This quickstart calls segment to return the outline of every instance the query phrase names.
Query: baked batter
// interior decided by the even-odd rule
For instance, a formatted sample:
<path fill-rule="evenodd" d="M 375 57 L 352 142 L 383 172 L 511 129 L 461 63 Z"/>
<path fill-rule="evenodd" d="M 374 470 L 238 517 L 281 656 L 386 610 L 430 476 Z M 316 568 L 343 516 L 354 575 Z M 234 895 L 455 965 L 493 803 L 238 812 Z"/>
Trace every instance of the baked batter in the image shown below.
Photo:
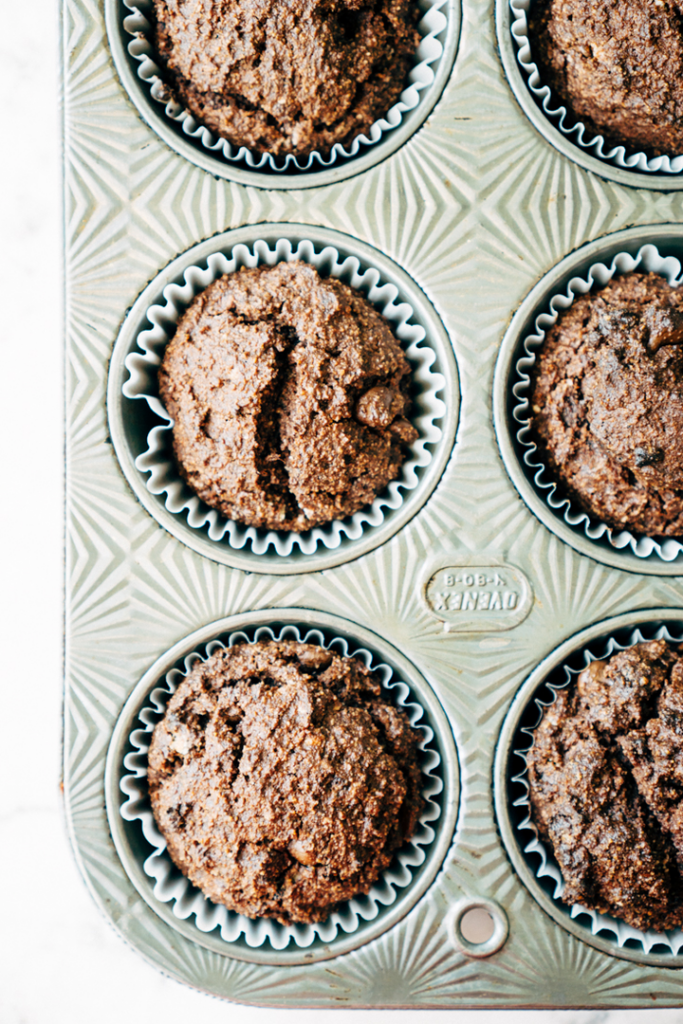
<path fill-rule="evenodd" d="M 529 35 L 533 57 L 539 67 L 541 78 L 578 118 L 596 133 L 604 135 L 610 145 L 623 145 L 631 150 L 643 150 L 653 155 L 683 153 L 683 7 L 679 0 L 534 0 L 530 8 Z"/>
<path fill-rule="evenodd" d="M 578 298 L 549 331 L 537 357 L 532 390 L 533 428 L 542 453 L 568 493 L 593 515 L 616 528 L 624 528 L 653 536 L 683 536 L 683 292 L 656 274 L 634 273 L 615 277 L 606 287 Z"/>
<path fill-rule="evenodd" d="M 326 155 L 336 143 L 346 144 L 365 131 L 398 100 L 420 38 L 416 27 L 419 6 L 411 0 L 190 0 L 155 0 L 157 54 L 180 101 L 202 124 L 236 145 L 278 156 L 292 153 L 303 157 L 315 150 Z"/>
<path fill-rule="evenodd" d="M 367 505 L 398 475 L 409 445 L 419 435 L 407 419 L 410 367 L 385 318 L 357 291 L 336 280 L 321 278 L 313 267 L 299 261 L 245 270 L 222 277 L 197 296 L 180 320 L 165 353 L 159 376 L 160 397 L 174 421 L 173 445 L 180 472 L 193 490 L 210 506 L 246 525 L 299 532 L 345 517 Z"/>
<path fill-rule="evenodd" d="M 565 881 L 563 900 L 569 904 L 578 903 L 624 920 L 637 929 L 663 931 L 683 924 L 683 661 L 675 646 L 659 640 L 638 644 L 603 661 L 592 662 L 578 677 L 575 686 L 560 692 L 534 732 L 534 744 L 528 755 L 530 793 L 533 818 L 543 838 L 551 845 Z"/>
<path fill-rule="evenodd" d="M 394 851 L 413 836 L 423 804 L 417 753 L 418 734 L 411 729 L 406 713 L 387 701 L 376 678 L 359 659 L 344 657 L 316 645 L 282 641 L 237 645 L 196 664 L 169 702 L 163 719 L 156 726 L 150 748 L 148 776 L 153 811 L 173 861 L 209 898 L 249 917 L 272 916 L 282 923 L 323 921 L 339 902 L 368 891 L 391 860 Z"/>

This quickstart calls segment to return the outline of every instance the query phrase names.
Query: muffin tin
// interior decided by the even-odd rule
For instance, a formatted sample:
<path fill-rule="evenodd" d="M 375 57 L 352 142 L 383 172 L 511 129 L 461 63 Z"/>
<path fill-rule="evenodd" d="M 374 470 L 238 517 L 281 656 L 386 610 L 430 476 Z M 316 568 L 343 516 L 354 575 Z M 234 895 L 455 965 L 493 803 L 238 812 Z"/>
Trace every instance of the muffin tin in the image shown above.
<path fill-rule="evenodd" d="M 593 639 L 618 628 L 683 620 L 683 586 L 678 561 L 641 559 L 577 535 L 535 498 L 514 444 L 509 382 L 519 345 L 552 296 L 593 263 L 654 241 L 662 253 L 683 254 L 681 176 L 641 174 L 607 166 L 553 135 L 518 71 L 505 0 L 464 0 L 455 64 L 445 72 L 427 117 L 382 151 L 305 178 L 226 174 L 142 122 L 114 23 L 121 7 L 63 0 L 62 12 L 66 232 L 67 565 L 63 776 L 67 825 L 83 878 L 108 921 L 152 964 L 181 981 L 227 999 L 267 1006 L 454 1008 L 465 1007 L 642 1007 L 683 1005 L 678 957 L 654 948 L 644 957 L 573 920 L 537 883 L 512 826 L 510 746 L 518 718 L 552 667 Z M 238 550 L 203 551 L 151 509 L 130 471 L 137 427 L 124 411 L 120 371 L 142 309 L 193 257 L 272 231 L 342 244 L 362 262 L 369 258 L 409 293 L 451 389 L 444 437 L 413 507 L 372 542 L 341 549 L 318 562 L 244 559 Z M 141 867 L 144 852 L 120 815 L 119 780 L 132 720 L 163 668 L 219 634 L 286 622 L 332 631 L 395 666 L 427 710 L 442 750 L 445 795 L 434 843 L 420 875 L 364 931 L 284 955 L 270 948 L 227 943 L 155 903 Z M 491 913 L 494 933 L 482 944 L 466 939 L 462 920 L 476 906 Z"/>

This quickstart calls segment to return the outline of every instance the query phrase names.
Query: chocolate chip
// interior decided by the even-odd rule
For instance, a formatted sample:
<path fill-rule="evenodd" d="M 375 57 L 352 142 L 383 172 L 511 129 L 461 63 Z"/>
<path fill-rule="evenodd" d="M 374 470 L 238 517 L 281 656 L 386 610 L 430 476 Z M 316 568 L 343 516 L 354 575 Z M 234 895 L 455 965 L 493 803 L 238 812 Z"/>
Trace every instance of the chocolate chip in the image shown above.
<path fill-rule="evenodd" d="M 648 450 L 642 447 L 636 447 L 634 451 L 634 460 L 637 467 L 649 466 L 663 461 L 665 456 L 663 450 L 655 448 Z"/>
<path fill-rule="evenodd" d="M 404 396 L 395 388 L 378 386 L 371 389 L 361 396 L 356 406 L 356 419 L 367 426 L 377 429 L 386 429 L 396 417 L 403 413 L 406 403 Z"/>
<path fill-rule="evenodd" d="M 683 314 L 677 310 L 656 308 L 651 307 L 644 313 L 644 319 L 649 329 L 648 349 L 652 352 L 656 352 L 661 346 L 666 345 L 680 344 L 683 340 Z"/>

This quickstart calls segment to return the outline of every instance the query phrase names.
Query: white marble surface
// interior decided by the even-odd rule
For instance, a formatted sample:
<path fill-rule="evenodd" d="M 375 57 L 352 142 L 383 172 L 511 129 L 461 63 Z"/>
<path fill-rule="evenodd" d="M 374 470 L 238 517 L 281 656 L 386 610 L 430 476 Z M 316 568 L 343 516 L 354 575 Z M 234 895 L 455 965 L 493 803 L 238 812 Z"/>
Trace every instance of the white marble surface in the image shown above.
<path fill-rule="evenodd" d="M 5 7 L 9 19 L 0 38 L 0 74 L 4 135 L 0 167 L 0 277 L 4 297 L 0 373 L 0 440 L 3 468 L 1 601 L 2 650 L 10 655 L 3 674 L 2 810 L 0 816 L 0 856 L 4 881 L 1 920 L 0 1024 L 137 1024 L 155 1019 L 168 1024 L 235 1022 L 342 1024 L 370 1019 L 411 1024 L 426 1016 L 417 1012 L 285 1011 L 240 1007 L 213 1000 L 159 975 L 120 940 L 96 909 L 82 883 L 70 853 L 61 819 L 58 789 L 61 697 L 62 519 L 60 201 L 56 0 L 34 0 Z M 643 1021 L 645 1012 L 512 1012 L 505 1014 L 506 1024 L 595 1024 Z M 438 1016 L 458 1024 L 494 1024 L 502 1013 L 455 1010 Z M 651 1010 L 646 1013 L 652 1024 L 683 1024 L 683 1010 Z"/>

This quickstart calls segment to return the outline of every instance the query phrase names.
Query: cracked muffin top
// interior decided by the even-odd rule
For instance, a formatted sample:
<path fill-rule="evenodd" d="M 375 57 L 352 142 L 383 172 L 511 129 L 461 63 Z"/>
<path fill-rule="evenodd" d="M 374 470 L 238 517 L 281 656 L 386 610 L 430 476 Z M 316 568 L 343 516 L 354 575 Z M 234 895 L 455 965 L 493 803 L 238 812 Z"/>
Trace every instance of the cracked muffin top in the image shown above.
<path fill-rule="evenodd" d="M 156 50 L 172 92 L 199 122 L 235 145 L 277 156 L 289 154 L 304 156 L 316 150 L 325 156 L 336 143 L 346 144 L 365 131 L 398 100 L 419 41 L 417 28 L 418 4 L 410 0 L 190 0 L 154 0 Z"/>
<path fill-rule="evenodd" d="M 560 691 L 534 732 L 534 744 L 527 756 L 532 816 L 543 838 L 550 843 L 566 884 L 562 900 L 612 915 L 641 930 L 665 931 L 683 924 L 683 663 L 678 646 L 660 639 L 635 645 L 604 660 L 592 662 L 578 677 L 575 685 Z"/>
<path fill-rule="evenodd" d="M 651 536 L 683 536 L 683 291 L 656 274 L 633 273 L 617 276 L 603 288 L 577 298 L 549 330 L 536 358 L 531 395 L 533 433 L 542 453 L 565 490 L 589 512 L 614 528 L 628 529 Z"/>
<path fill-rule="evenodd" d="M 286 641 L 261 642 L 230 647 L 195 665 L 169 701 L 163 718 L 155 727 L 148 757 L 148 777 L 153 812 L 174 864 L 209 898 L 249 917 L 273 917 L 283 924 L 323 921 L 340 902 L 368 892 L 399 847 L 413 836 L 423 804 L 417 753 L 418 734 L 411 727 L 406 713 L 389 702 L 375 676 L 360 659 L 345 657 L 317 645 Z"/>
<path fill-rule="evenodd" d="M 299 261 L 243 270 L 220 278 L 195 298 L 179 321 L 159 370 L 160 397 L 173 421 L 173 449 L 181 474 L 196 494 L 227 517 L 254 527 L 301 532 L 350 515 L 368 504 L 398 475 L 408 447 L 419 435 L 408 420 L 410 367 L 385 318 L 358 291 L 334 279 L 322 279 L 313 267 Z"/>
<path fill-rule="evenodd" d="M 654 155 L 683 153 L 683 4 L 677 0 L 533 0 L 529 18 L 529 35 L 533 57 L 539 67 L 542 79 L 581 121 L 596 133 L 604 135 L 610 145 L 622 145 L 632 150 L 643 150 Z"/>

